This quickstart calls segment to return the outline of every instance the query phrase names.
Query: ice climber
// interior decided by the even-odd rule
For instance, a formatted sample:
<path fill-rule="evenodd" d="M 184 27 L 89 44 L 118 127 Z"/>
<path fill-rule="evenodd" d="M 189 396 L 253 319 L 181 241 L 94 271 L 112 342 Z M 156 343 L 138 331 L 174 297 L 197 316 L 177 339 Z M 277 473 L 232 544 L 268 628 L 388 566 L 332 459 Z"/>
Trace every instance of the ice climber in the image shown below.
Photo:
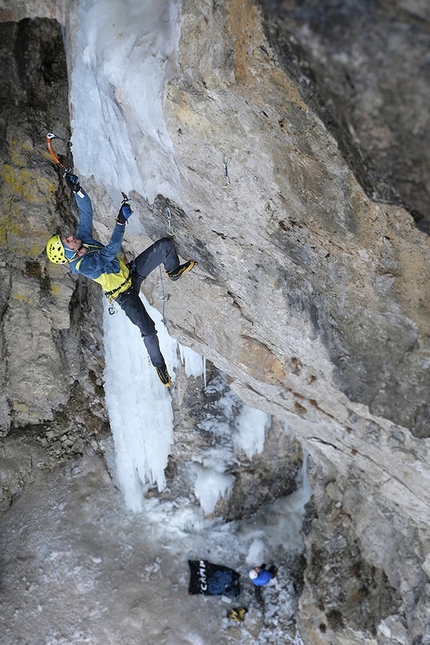
<path fill-rule="evenodd" d="M 256 599 L 259 604 L 263 605 L 264 603 L 262 596 L 262 587 L 268 585 L 271 580 L 277 575 L 277 570 L 276 566 L 272 565 L 269 569 L 266 569 L 266 565 L 264 563 L 259 567 L 255 567 L 251 569 L 248 573 L 249 577 L 254 585 L 254 590 Z"/>
<path fill-rule="evenodd" d="M 65 237 L 58 235 L 51 237 L 46 246 L 47 255 L 50 261 L 57 264 L 68 264 L 72 273 L 82 275 L 99 283 L 110 302 L 117 302 L 131 321 L 139 328 L 152 363 L 162 384 L 170 387 L 171 380 L 160 348 L 155 324 L 147 312 L 139 296 L 142 281 L 159 265 L 163 264 L 170 279 L 175 281 L 195 266 L 197 262 L 190 260 L 181 265 L 172 240 L 167 237 L 160 239 L 145 250 L 130 264 L 125 264 L 118 256 L 122 242 L 126 223 L 132 213 L 130 205 L 124 200 L 118 214 L 114 230 L 109 243 L 105 246 L 92 237 L 93 213 L 91 201 L 87 194 L 80 186 L 78 176 L 66 172 L 64 176 L 67 184 L 75 195 L 80 215 L 76 235 Z"/>

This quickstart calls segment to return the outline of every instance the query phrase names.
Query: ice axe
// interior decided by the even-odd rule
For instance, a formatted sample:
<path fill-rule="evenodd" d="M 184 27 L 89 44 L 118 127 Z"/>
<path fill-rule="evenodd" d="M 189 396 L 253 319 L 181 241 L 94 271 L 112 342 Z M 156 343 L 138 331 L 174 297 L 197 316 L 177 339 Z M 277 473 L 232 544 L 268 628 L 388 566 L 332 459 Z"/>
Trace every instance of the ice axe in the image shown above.
<path fill-rule="evenodd" d="M 65 141 L 67 141 L 66 140 L 58 136 L 53 133 L 48 133 L 46 136 L 47 140 L 47 144 L 48 150 L 52 157 L 54 161 L 59 167 L 63 169 L 64 172 L 70 172 L 60 161 L 57 156 L 52 146 L 52 140 L 55 139 L 59 139 Z"/>

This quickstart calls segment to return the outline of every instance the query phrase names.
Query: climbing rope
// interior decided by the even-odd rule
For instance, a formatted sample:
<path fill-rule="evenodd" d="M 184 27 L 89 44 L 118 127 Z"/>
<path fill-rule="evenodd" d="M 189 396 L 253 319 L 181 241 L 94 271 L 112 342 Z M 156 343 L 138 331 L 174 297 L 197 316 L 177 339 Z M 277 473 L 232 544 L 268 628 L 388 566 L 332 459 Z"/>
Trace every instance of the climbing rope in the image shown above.
<path fill-rule="evenodd" d="M 267 527 L 270 532 L 270 525 L 273 508 L 274 498 L 273 500 L 274 495 L 274 491 L 277 478 L 279 459 L 278 441 L 278 437 L 275 433 L 275 459 L 274 472 L 269 494 L 270 501 L 269 504 L 269 512 L 267 520 Z M 264 542 L 264 559 L 267 560 L 267 549 L 266 542 Z M 272 425 L 271 428 L 272 431 Z"/>
<path fill-rule="evenodd" d="M 162 302 L 162 322 L 166 327 L 165 312 L 165 303 L 170 299 L 170 294 L 165 294 L 163 277 L 162 272 L 161 266 L 160 264 L 159 269 L 161 285 L 161 290 L 162 292 L 160 298 Z M 175 232 L 172 223 L 172 217 L 170 208 L 167 206 L 165 209 L 167 220 L 167 226 L 166 230 L 167 234 L 171 237 L 175 237 Z"/>
<path fill-rule="evenodd" d="M 159 265 L 159 269 L 161 285 L 162 294 L 160 298 L 162 302 L 162 321 L 165 326 L 166 326 L 165 313 L 165 304 L 169 299 L 170 298 L 170 294 L 165 294 L 164 288 L 164 284 L 162 272 L 161 265 Z"/>

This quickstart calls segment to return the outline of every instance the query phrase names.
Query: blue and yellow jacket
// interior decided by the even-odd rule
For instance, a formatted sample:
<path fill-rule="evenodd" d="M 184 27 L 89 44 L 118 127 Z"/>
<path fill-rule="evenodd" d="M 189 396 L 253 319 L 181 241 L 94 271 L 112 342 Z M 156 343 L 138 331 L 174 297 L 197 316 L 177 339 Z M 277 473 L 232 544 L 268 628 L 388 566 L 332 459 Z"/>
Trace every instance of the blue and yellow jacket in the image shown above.
<path fill-rule="evenodd" d="M 114 299 L 131 287 L 131 277 L 129 267 L 117 256 L 121 248 L 125 227 L 122 225 L 116 224 L 109 243 L 105 246 L 92 237 L 93 221 L 93 211 L 91 201 L 86 192 L 82 189 L 75 195 L 80 215 L 79 223 L 76 233 L 76 238 L 81 240 L 87 249 L 87 253 L 81 257 L 77 257 L 68 263 L 73 274 L 80 274 L 97 282 L 101 285 L 109 299 Z"/>

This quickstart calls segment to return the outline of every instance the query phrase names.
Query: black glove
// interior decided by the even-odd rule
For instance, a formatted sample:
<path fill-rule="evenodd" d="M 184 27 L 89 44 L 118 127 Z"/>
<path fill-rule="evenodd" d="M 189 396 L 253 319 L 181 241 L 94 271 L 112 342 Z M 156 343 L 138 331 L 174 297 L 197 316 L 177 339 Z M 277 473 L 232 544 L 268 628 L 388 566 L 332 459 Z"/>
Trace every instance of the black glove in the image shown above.
<path fill-rule="evenodd" d="M 124 225 L 132 214 L 131 206 L 127 203 L 123 203 L 119 211 L 118 216 L 116 220 L 117 223 Z"/>
<path fill-rule="evenodd" d="M 64 172 L 64 177 L 67 185 L 71 190 L 72 192 L 76 193 L 80 191 L 80 189 L 79 180 L 77 176 L 68 172 Z"/>

